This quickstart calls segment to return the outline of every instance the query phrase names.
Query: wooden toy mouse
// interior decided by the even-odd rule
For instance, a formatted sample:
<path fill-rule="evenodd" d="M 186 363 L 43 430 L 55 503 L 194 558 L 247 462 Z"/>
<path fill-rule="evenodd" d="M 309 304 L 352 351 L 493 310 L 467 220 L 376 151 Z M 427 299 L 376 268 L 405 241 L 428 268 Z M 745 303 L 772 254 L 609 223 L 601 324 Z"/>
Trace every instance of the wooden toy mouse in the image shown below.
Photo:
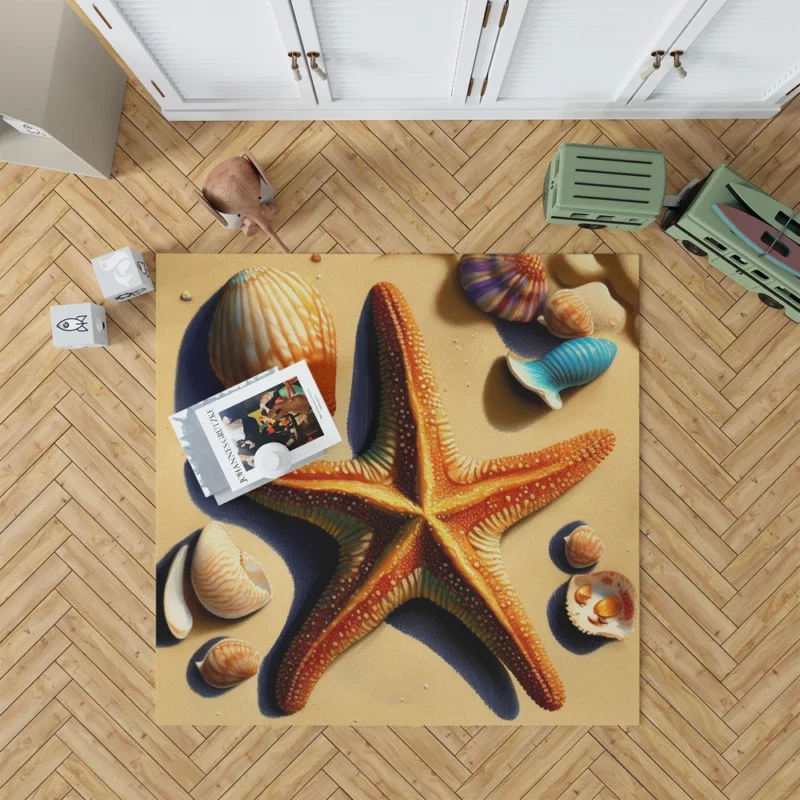
<path fill-rule="evenodd" d="M 249 150 L 245 149 L 245 156 L 228 158 L 213 168 L 206 178 L 200 198 L 206 207 L 223 226 L 230 229 L 243 228 L 247 236 L 253 236 L 259 227 L 271 238 L 283 253 L 290 251 L 276 234 L 269 221 L 276 211 L 270 202 L 274 197 L 274 190 L 265 172 Z M 266 198 L 261 193 L 262 180 L 267 187 Z"/>

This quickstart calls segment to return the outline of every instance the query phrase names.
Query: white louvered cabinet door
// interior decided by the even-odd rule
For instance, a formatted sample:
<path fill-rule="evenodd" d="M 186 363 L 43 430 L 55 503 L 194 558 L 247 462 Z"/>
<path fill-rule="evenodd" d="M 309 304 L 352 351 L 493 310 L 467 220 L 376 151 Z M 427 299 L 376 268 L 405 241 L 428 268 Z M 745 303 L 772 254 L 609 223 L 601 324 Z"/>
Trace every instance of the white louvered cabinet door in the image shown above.
<path fill-rule="evenodd" d="M 633 104 L 676 105 L 699 108 L 718 102 L 757 103 L 782 102 L 797 89 L 800 81 L 800 2 L 796 0 L 709 0 L 696 20 L 683 31 L 671 46 L 670 50 L 683 50 L 681 61 L 687 76 L 682 79 L 674 68 L 665 69 L 635 96 Z"/>
<path fill-rule="evenodd" d="M 312 0 L 291 0 L 305 53 L 319 53 L 318 63 L 327 76 L 325 81 L 317 72 L 312 76 L 320 105 L 358 109 L 420 108 L 464 103 L 487 0 Z"/>
<path fill-rule="evenodd" d="M 198 108 L 209 110 L 283 108 L 289 109 L 316 105 L 316 99 L 304 58 L 298 60 L 299 82 L 291 68 L 290 52 L 300 53 L 301 46 L 289 0 L 113 0 L 76 0 L 165 111 Z"/>
<path fill-rule="evenodd" d="M 493 58 L 487 74 L 482 106 L 558 109 L 624 104 L 636 90 L 640 82 L 638 75 L 651 59 L 649 54 L 664 41 L 673 39 L 704 0 L 615 0 L 611 4 L 592 0 L 509 0 L 509 8 L 505 24 L 499 35 Z"/>

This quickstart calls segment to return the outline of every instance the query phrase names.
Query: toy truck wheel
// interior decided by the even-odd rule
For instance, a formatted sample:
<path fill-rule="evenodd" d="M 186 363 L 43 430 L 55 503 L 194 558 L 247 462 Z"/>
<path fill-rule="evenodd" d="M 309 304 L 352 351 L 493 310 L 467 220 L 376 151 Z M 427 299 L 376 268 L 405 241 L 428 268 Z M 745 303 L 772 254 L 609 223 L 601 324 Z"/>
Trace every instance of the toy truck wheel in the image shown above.
<path fill-rule="evenodd" d="M 595 223 L 579 223 L 578 226 L 580 228 L 593 230 L 606 228 L 606 225 Z"/>
<path fill-rule="evenodd" d="M 703 250 L 691 241 L 687 240 L 683 240 L 682 243 L 683 247 L 689 252 L 699 257 L 703 257 L 707 256 L 707 252 Z"/>
<path fill-rule="evenodd" d="M 771 308 L 782 310 L 784 307 L 783 305 L 772 297 L 768 295 L 763 293 L 759 293 L 758 296 L 762 303 L 766 305 Z"/>

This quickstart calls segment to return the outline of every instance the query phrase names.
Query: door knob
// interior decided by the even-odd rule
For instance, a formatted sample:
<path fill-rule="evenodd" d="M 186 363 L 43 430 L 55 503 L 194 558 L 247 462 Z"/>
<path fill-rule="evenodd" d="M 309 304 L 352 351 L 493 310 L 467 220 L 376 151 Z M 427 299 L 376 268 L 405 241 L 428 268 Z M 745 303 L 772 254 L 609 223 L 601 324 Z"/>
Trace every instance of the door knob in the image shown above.
<path fill-rule="evenodd" d="M 317 64 L 317 59 L 321 58 L 321 54 L 315 51 L 311 51 L 307 53 L 307 55 L 310 61 L 310 69 L 319 77 L 321 81 L 326 81 L 328 76 L 326 72 Z"/>
<path fill-rule="evenodd" d="M 300 52 L 294 51 L 290 51 L 287 55 L 290 57 L 291 61 L 290 67 L 292 71 L 293 79 L 296 81 L 302 81 L 302 76 L 300 72 L 298 60 L 302 55 Z"/>
<path fill-rule="evenodd" d="M 673 62 L 678 78 L 683 79 L 687 77 L 687 72 L 681 62 L 681 57 L 685 52 L 681 50 L 674 50 L 676 51 L 671 51 L 669 55 L 673 57 Z"/>
<path fill-rule="evenodd" d="M 654 71 L 660 68 L 665 52 L 660 50 L 657 50 L 650 53 L 654 60 L 652 64 L 647 67 L 640 75 L 642 81 L 646 80 Z"/>

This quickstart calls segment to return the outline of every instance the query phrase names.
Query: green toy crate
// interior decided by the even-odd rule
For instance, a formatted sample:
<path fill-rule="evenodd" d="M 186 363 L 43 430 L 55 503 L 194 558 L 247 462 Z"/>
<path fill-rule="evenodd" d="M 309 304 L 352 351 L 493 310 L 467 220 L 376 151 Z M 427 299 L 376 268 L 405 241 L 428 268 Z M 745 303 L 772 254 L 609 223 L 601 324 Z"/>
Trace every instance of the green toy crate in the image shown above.
<path fill-rule="evenodd" d="M 562 144 L 548 167 L 544 188 L 544 205 L 546 218 L 549 223 L 572 224 L 591 229 L 606 227 L 625 230 L 640 230 L 656 220 L 661 211 L 666 191 L 666 159 L 662 152 L 656 151 L 574 144 Z"/>
<path fill-rule="evenodd" d="M 756 292 L 764 303 L 775 308 L 782 308 L 790 319 L 800 323 L 800 277 L 762 258 L 731 230 L 725 224 L 713 209 L 715 202 L 746 210 L 726 187 L 730 184 L 744 185 L 762 191 L 729 167 L 724 165 L 715 169 L 702 181 L 688 187 L 679 196 L 679 207 L 668 209 L 661 222 L 661 228 L 669 235 L 680 242 L 690 252 L 700 257 L 707 256 L 710 263 L 726 275 L 747 289 Z"/>

